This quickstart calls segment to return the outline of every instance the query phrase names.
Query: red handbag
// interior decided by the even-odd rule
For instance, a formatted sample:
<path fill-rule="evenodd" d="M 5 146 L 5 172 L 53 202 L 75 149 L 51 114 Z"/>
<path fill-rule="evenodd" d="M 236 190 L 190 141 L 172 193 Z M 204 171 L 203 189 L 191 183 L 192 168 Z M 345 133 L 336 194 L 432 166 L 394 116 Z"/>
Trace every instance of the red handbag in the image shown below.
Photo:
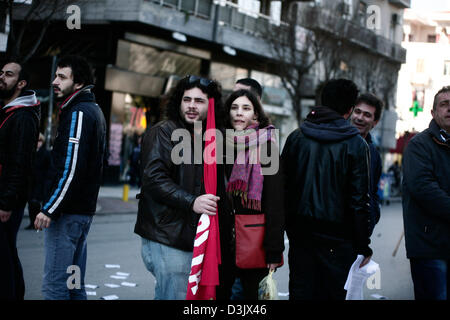
<path fill-rule="evenodd" d="M 247 215 L 239 214 L 235 214 L 235 226 L 236 248 L 236 267 L 243 269 L 266 268 L 267 264 L 265 258 L 265 251 L 263 245 L 265 230 L 265 214 Z"/>

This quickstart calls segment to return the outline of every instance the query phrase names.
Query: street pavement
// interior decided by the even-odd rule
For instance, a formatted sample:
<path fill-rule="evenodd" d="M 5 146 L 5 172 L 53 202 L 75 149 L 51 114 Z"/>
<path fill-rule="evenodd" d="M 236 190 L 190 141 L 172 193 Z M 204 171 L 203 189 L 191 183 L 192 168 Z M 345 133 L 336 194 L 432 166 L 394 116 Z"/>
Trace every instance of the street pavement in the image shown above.
<path fill-rule="evenodd" d="M 154 298 L 155 279 L 146 269 L 142 261 L 140 250 L 141 246 L 141 238 L 134 233 L 137 209 L 137 201 L 135 197 L 138 190 L 134 188 L 130 189 L 128 202 L 122 201 L 122 187 L 102 187 L 100 191 L 96 215 L 91 226 L 88 238 L 88 247 L 87 270 L 84 283 L 99 286 L 95 289 L 86 289 L 96 294 L 87 296 L 89 300 L 97 300 L 107 296 L 115 295 L 120 300 L 149 300 Z M 375 281 L 364 289 L 364 298 L 368 300 L 375 300 L 381 297 L 390 300 L 410 300 L 414 299 L 409 263 L 406 256 L 403 238 L 399 248 L 394 258 L 393 252 L 403 230 L 401 202 L 391 202 L 391 204 L 382 206 L 380 223 L 375 227 L 371 246 L 374 252 L 373 260 L 380 265 L 380 282 Z M 18 249 L 23 268 L 26 287 L 25 300 L 42 300 L 41 288 L 44 259 L 44 233 L 31 230 L 23 230 L 30 220 L 25 215 L 18 236 Z M 286 249 L 284 253 L 285 265 L 274 274 L 281 300 L 288 299 L 288 279 L 289 275 L 288 256 L 289 242 L 285 239 Z M 115 279 L 110 276 L 117 276 L 117 272 L 127 274 L 124 279 Z M 122 286 L 122 282 L 135 283 L 135 287 Z M 117 265 L 121 268 L 105 268 L 107 264 Z M 106 287 L 105 284 L 114 284 L 120 286 L 116 288 Z"/>

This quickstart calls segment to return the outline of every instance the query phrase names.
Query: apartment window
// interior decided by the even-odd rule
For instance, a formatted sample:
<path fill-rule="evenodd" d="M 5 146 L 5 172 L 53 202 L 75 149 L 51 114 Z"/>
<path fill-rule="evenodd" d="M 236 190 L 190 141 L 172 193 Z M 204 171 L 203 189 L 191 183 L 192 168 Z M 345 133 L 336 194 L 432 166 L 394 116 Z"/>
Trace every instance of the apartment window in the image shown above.
<path fill-rule="evenodd" d="M 280 25 L 281 17 L 281 13 L 282 5 L 281 1 L 271 1 L 270 4 L 270 16 L 274 24 L 279 25 Z"/>
<path fill-rule="evenodd" d="M 444 75 L 449 76 L 450 76 L 450 60 L 446 60 L 445 62 L 444 60 Z"/>
<path fill-rule="evenodd" d="M 428 35 L 427 40 L 428 43 L 436 43 L 436 36 L 435 34 L 433 35 Z"/>
<path fill-rule="evenodd" d="M 424 73 L 425 71 L 425 63 L 424 59 L 417 59 L 416 70 L 417 73 Z"/>
<path fill-rule="evenodd" d="M 338 3 L 337 8 L 336 8 L 338 13 L 340 13 L 345 19 L 349 19 L 352 17 L 353 11 L 353 5 L 352 0 L 342 0 L 342 1 Z"/>
<path fill-rule="evenodd" d="M 256 0 L 238 0 L 238 11 L 242 13 L 246 14 L 255 18 L 257 18 L 260 11 L 261 5 L 260 1 Z"/>
<path fill-rule="evenodd" d="M 358 7 L 357 15 L 357 19 L 360 25 L 365 27 L 366 25 L 366 24 L 367 4 L 365 2 L 361 1 L 360 0 Z"/>

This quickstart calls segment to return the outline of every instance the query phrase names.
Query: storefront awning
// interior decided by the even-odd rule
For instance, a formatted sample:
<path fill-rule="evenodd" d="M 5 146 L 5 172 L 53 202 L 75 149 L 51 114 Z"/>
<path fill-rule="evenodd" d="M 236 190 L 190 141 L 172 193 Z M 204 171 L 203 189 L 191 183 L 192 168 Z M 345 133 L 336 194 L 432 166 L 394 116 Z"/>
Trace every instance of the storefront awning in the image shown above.
<path fill-rule="evenodd" d="M 116 66 L 108 65 L 106 69 L 105 84 L 105 90 L 120 92 L 151 97 L 157 97 L 162 94 L 166 80 L 166 78 L 154 76 L 133 72 L 115 67 Z"/>

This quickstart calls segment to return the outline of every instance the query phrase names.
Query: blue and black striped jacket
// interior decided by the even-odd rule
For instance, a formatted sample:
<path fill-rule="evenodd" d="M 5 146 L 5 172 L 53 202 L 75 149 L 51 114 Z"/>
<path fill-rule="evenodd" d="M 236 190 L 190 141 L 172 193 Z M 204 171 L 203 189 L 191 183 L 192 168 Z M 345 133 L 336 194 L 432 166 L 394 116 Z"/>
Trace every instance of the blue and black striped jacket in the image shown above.
<path fill-rule="evenodd" d="M 101 182 L 104 159 L 106 155 L 106 122 L 100 107 L 96 104 L 94 95 L 91 91 L 92 86 L 88 86 L 72 94 L 61 106 L 60 119 L 52 152 L 52 156 L 55 170 L 49 177 L 50 192 L 43 207 L 42 212 L 53 219 L 57 219 L 60 214 L 71 214 L 94 215 L 96 210 L 96 203 Z"/>

